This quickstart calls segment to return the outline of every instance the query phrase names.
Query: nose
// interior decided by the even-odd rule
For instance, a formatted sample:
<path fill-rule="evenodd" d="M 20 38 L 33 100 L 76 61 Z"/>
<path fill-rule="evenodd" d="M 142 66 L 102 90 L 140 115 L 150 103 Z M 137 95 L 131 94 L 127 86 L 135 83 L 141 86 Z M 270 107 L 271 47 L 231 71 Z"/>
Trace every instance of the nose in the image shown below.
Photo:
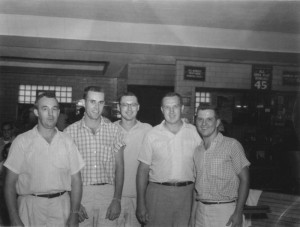
<path fill-rule="evenodd" d="M 48 110 L 48 115 L 51 116 L 53 116 L 53 110 L 51 109 Z"/>
<path fill-rule="evenodd" d="M 131 110 L 132 110 L 132 104 L 127 104 L 128 109 Z"/>

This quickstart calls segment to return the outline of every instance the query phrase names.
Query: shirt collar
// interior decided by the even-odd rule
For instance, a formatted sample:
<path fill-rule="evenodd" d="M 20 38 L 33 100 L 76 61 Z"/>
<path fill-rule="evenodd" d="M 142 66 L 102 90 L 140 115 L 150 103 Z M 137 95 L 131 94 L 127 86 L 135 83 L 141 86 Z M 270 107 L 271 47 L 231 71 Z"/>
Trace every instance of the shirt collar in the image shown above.
<path fill-rule="evenodd" d="M 104 125 L 106 125 L 111 122 L 106 118 L 102 116 L 100 116 L 101 120 L 98 128 L 99 128 Z M 86 126 L 85 121 L 86 116 L 84 115 L 82 119 L 80 121 L 80 128 L 90 128 Z"/>

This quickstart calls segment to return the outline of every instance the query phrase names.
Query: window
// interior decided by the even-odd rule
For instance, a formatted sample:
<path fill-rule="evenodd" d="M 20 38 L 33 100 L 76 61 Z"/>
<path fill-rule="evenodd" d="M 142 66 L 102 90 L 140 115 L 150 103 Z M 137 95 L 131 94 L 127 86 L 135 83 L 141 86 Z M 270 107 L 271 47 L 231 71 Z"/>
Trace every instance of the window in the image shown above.
<path fill-rule="evenodd" d="M 19 85 L 19 96 L 18 103 L 31 104 L 35 102 L 37 94 L 41 92 L 42 91 L 54 91 L 57 99 L 59 103 L 71 103 L 72 101 L 72 87 L 58 86 L 38 85 Z"/>
<path fill-rule="evenodd" d="M 196 92 L 195 95 L 195 114 L 197 111 L 197 109 L 199 105 L 203 104 L 207 104 L 211 102 L 211 94 L 208 92 Z"/>

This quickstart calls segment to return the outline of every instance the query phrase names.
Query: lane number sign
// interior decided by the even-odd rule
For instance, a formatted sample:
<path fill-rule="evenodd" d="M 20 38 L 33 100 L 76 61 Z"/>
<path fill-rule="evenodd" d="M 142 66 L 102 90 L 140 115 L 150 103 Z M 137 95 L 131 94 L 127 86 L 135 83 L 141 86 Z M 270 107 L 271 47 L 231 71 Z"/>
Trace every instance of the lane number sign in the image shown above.
<path fill-rule="evenodd" d="M 272 66 L 264 65 L 253 65 L 252 68 L 252 74 L 251 89 L 254 90 L 263 91 L 267 91 L 271 90 L 272 76 Z"/>

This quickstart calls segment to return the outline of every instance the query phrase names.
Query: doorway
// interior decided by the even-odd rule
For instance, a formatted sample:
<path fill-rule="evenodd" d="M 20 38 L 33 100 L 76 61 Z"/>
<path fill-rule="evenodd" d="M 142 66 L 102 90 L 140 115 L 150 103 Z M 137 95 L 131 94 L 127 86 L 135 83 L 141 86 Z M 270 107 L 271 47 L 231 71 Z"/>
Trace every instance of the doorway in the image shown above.
<path fill-rule="evenodd" d="M 163 117 L 160 108 L 161 100 L 164 95 L 169 92 L 173 92 L 174 91 L 174 87 L 170 86 L 156 86 L 136 85 L 127 85 L 127 90 L 134 93 L 138 98 L 140 106 L 140 109 L 137 116 L 138 120 L 142 121 L 143 122 L 148 123 L 154 126 L 160 123 L 163 119 Z"/>

